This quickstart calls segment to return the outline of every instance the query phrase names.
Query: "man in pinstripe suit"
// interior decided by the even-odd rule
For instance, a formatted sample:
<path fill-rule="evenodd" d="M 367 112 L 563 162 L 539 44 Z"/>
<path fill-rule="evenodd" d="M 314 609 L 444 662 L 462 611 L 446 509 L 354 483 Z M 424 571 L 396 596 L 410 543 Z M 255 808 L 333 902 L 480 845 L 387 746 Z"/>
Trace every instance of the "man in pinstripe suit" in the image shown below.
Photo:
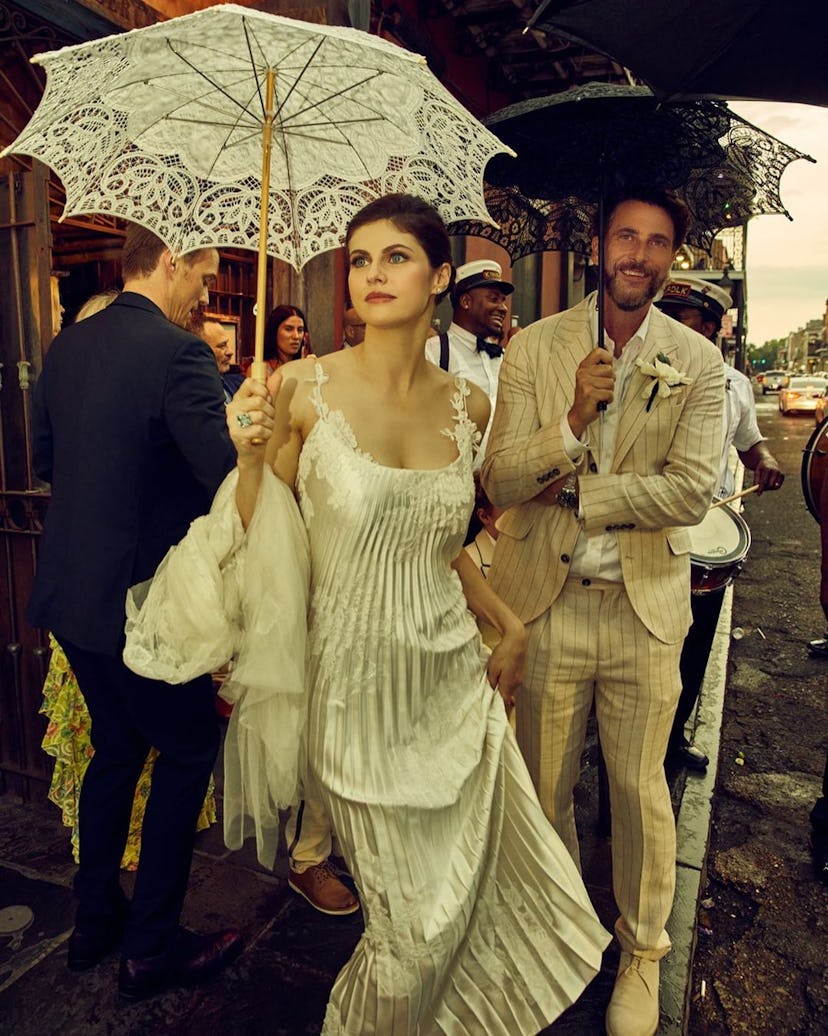
<path fill-rule="evenodd" d="M 720 454 L 723 377 L 722 357 L 709 341 L 651 307 L 686 232 L 686 210 L 669 193 L 645 189 L 615 198 L 606 206 L 604 291 L 606 336 L 599 348 L 595 295 L 567 311 L 534 323 L 513 339 L 505 356 L 490 442 L 482 470 L 483 484 L 493 503 L 508 510 L 498 522 L 499 534 L 490 576 L 493 587 L 526 623 L 529 635 L 526 684 L 517 706 L 517 734 L 546 813 L 578 860 L 572 793 L 578 776 L 588 714 L 594 699 L 602 748 L 607 765 L 613 820 L 613 887 L 620 915 L 615 925 L 622 956 L 606 1020 L 609 1036 L 651 1036 L 658 1027 L 658 961 L 671 947 L 665 928 L 675 889 L 675 826 L 662 763 L 680 688 L 678 661 L 689 622 L 689 526 L 702 520 L 713 496 Z"/>

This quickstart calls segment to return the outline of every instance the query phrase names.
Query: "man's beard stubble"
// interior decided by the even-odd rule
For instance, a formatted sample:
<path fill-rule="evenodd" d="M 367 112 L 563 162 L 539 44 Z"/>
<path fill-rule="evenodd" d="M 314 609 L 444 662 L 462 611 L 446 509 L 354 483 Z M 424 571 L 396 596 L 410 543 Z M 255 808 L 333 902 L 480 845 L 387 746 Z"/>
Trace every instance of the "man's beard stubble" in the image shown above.
<path fill-rule="evenodd" d="M 605 270 L 604 275 L 604 288 L 606 292 L 619 309 L 626 312 L 634 312 L 653 300 L 667 278 L 667 274 L 659 280 L 658 276 L 646 264 L 624 264 L 623 271 L 644 272 L 648 278 L 637 291 L 633 287 L 625 293 L 620 288 L 619 274 L 623 270 L 620 266 L 616 267 L 612 273 Z"/>

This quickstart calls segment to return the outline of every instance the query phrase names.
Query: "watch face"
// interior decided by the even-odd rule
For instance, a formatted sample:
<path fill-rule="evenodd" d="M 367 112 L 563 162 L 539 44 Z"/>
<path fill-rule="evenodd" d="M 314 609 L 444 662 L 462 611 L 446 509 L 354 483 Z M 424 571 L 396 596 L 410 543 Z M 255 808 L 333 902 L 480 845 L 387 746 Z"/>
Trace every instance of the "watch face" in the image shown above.
<path fill-rule="evenodd" d="M 560 506 L 573 509 L 577 506 L 577 479 L 575 475 L 570 475 L 565 482 L 558 494 L 557 501 Z"/>

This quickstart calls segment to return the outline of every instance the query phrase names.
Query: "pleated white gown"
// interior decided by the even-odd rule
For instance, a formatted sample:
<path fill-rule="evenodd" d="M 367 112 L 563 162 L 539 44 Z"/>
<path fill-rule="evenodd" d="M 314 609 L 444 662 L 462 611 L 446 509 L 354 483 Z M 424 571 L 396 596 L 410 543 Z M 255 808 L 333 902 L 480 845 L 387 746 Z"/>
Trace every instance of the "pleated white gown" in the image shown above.
<path fill-rule="evenodd" d="M 472 457 L 476 429 L 465 413 L 466 386 L 458 379 L 453 427 L 444 431 L 458 443 L 458 458 L 439 470 L 396 469 L 380 465 L 360 449 L 342 412 L 328 410 L 322 389 L 327 377 L 317 364 L 314 401 L 319 417 L 302 450 L 298 476 L 299 502 L 310 540 L 312 574 L 310 644 L 311 701 L 308 736 L 309 765 L 357 886 L 365 917 L 365 932 L 333 987 L 323 1031 L 327 1036 L 533 1036 L 575 1000 L 597 972 L 609 936 L 599 924 L 573 861 L 542 813 L 498 694 L 489 687 L 478 631 L 450 562 L 460 552 L 473 502 Z"/>

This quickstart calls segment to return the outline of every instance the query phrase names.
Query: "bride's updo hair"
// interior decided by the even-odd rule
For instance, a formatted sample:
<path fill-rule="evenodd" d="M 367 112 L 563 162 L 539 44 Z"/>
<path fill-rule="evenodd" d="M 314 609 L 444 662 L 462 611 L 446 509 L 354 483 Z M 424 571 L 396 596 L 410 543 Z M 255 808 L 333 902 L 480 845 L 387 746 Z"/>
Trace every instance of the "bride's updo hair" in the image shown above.
<path fill-rule="evenodd" d="M 368 204 L 353 217 L 347 227 L 344 244 L 347 250 L 352 235 L 359 228 L 378 221 L 388 220 L 400 230 L 413 236 L 424 250 L 433 270 L 444 264 L 452 264 L 450 240 L 444 223 L 436 209 L 422 198 L 408 194 L 396 193 L 383 196 Z M 448 292 L 448 288 L 437 297 L 438 303 Z"/>

